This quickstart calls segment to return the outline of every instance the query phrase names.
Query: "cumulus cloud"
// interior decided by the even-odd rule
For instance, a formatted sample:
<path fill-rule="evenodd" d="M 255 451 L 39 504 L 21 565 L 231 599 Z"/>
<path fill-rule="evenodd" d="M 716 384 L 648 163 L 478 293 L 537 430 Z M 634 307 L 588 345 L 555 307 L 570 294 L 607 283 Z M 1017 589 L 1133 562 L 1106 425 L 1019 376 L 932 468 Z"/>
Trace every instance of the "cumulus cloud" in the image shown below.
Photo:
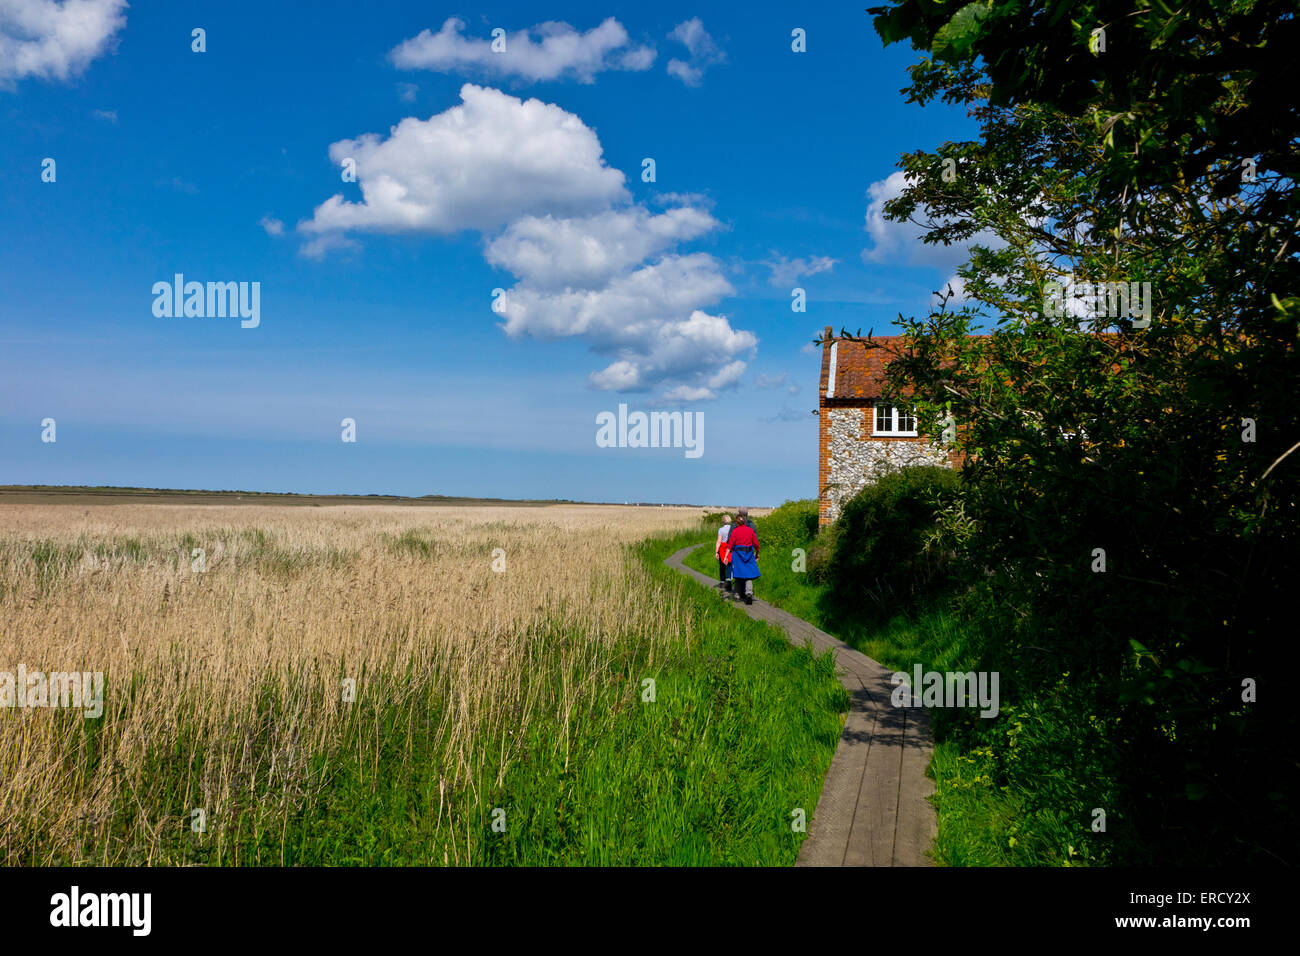
<path fill-rule="evenodd" d="M 737 384 L 758 341 L 751 332 L 734 329 L 715 306 L 735 291 L 712 254 L 678 251 L 678 246 L 722 227 L 709 211 L 687 202 L 657 211 L 631 201 L 622 173 L 605 165 L 598 137 L 575 115 L 535 99 L 524 100 L 467 83 L 461 90 L 462 103 L 426 120 L 404 119 L 384 138 L 372 135 L 332 144 L 329 155 L 338 165 L 352 158 L 363 200 L 351 203 L 338 194 L 320 205 L 298 231 L 309 239 L 300 252 L 311 259 L 356 244 L 347 234 L 361 231 L 451 234 L 469 229 L 483 234 L 486 261 L 513 274 L 517 281 L 496 302 L 505 333 L 515 338 L 578 339 L 609 363 L 590 377 L 593 387 L 621 391 L 660 389 L 662 401 L 709 399 Z"/>
<path fill-rule="evenodd" d="M 955 270 L 968 260 L 970 245 L 996 247 L 1002 243 L 993 232 L 987 231 L 979 233 L 964 243 L 948 245 L 923 243 L 920 238 L 926 230 L 922 226 L 912 222 L 892 222 L 884 218 L 884 206 L 886 202 L 901 195 L 907 184 L 906 173 L 897 170 L 885 179 L 871 184 L 868 189 L 869 203 L 866 215 L 866 229 L 873 242 L 873 248 L 863 251 L 861 259 L 870 264 L 901 264 L 932 267 L 949 276 L 955 275 Z"/>
<path fill-rule="evenodd" d="M 690 401 L 715 397 L 719 390 L 735 387 L 747 364 L 737 356 L 753 354 L 758 340 L 751 332 L 733 329 L 725 316 L 703 311 L 735 292 L 714 257 L 705 253 L 669 254 L 583 287 L 558 289 L 549 283 L 540 287 L 525 279 L 502 297 L 506 333 L 514 337 L 528 335 L 543 339 L 581 337 L 596 353 L 611 355 L 614 361 L 590 377 L 592 385 L 603 390 L 636 391 L 665 386 L 665 401 Z M 646 215 L 643 210 L 630 214 L 638 218 Z M 675 382 L 689 387 L 668 387 Z"/>
<path fill-rule="evenodd" d="M 265 216 L 258 222 L 269 236 L 278 237 L 284 234 L 284 225 L 281 220 L 269 216 Z"/>
<path fill-rule="evenodd" d="M 673 208 L 655 216 L 640 205 L 626 209 L 610 210 L 588 217 L 573 219 L 527 216 L 517 220 L 487 246 L 486 257 L 490 263 L 507 269 L 536 288 L 574 286 L 589 288 L 602 284 L 629 268 L 681 241 L 693 239 L 719 226 L 710 214 L 691 207 Z"/>
<path fill-rule="evenodd" d="M 688 59 L 672 58 L 667 65 L 667 72 L 689 86 L 696 87 L 701 84 L 704 72 L 710 66 L 726 62 L 726 56 L 705 29 L 700 18 L 694 17 L 677 25 L 669 34 L 669 38 L 685 46 L 689 55 Z"/>
<path fill-rule="evenodd" d="M 825 256 L 790 259 L 773 254 L 775 257 L 763 263 L 772 271 L 768 281 L 775 287 L 791 287 L 802 277 L 830 271 L 839 261 Z"/>
<path fill-rule="evenodd" d="M 337 165 L 353 159 L 363 201 L 351 203 L 338 193 L 316 208 L 312 219 L 299 227 L 308 233 L 354 230 L 451 234 L 467 229 L 489 231 L 528 214 L 579 215 L 593 213 L 627 196 L 623 173 L 605 165 L 597 135 L 572 113 L 536 99 L 522 100 L 497 90 L 466 84 L 460 91 L 462 103 L 428 119 L 404 118 L 385 138 L 372 134 L 331 144 L 328 154 Z"/>
<path fill-rule="evenodd" d="M 539 289 L 524 281 L 506 293 L 502 308 L 507 333 L 513 336 L 528 334 L 541 338 L 557 338 L 577 335 L 594 336 L 606 348 L 646 344 L 676 314 L 704 315 L 696 310 L 734 293 L 734 289 L 721 273 L 716 260 L 706 253 L 666 256 L 589 288 Z"/>
<path fill-rule="evenodd" d="M 27 77 L 65 80 L 78 74 L 110 46 L 125 23 L 126 0 L 3 0 L 0 4 L 0 88 Z"/>
<path fill-rule="evenodd" d="M 619 350 L 625 355 L 589 377 L 596 388 L 624 391 L 633 391 L 676 381 L 682 383 L 665 389 L 661 398 L 669 402 L 695 401 L 715 398 L 718 391 L 734 387 L 743 375 L 748 362 L 733 357 L 741 353 L 752 353 L 758 342 L 751 332 L 732 329 L 726 317 L 695 310 L 688 319 L 658 323 L 650 334 Z"/>
<path fill-rule="evenodd" d="M 545 22 L 528 29 L 507 33 L 497 41 L 497 51 L 492 37 L 473 39 L 462 34 L 467 24 L 453 16 L 446 20 L 436 34 L 427 29 L 415 37 L 404 41 L 391 51 L 390 58 L 398 68 L 431 70 L 443 72 L 466 71 L 499 77 L 511 77 L 535 82 L 571 78 L 591 84 L 598 73 L 610 70 L 647 70 L 657 55 L 652 47 L 631 45 L 627 31 L 613 16 L 583 33 L 564 22 Z"/>
<path fill-rule="evenodd" d="M 681 385 L 667 390 L 663 396 L 664 402 L 670 404 L 685 403 L 715 398 L 716 394 L 707 388 Z"/>

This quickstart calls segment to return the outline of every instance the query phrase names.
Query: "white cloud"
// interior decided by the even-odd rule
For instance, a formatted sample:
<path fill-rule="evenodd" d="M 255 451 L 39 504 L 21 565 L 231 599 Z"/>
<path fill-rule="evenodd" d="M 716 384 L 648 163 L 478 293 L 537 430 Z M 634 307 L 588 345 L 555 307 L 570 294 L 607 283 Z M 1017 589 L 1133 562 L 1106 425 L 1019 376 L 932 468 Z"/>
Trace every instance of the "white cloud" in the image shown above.
<path fill-rule="evenodd" d="M 426 30 L 398 45 L 389 55 L 396 66 L 407 69 L 425 69 L 443 72 L 467 70 L 500 77 L 514 77 L 534 82 L 575 77 L 581 83 L 592 83 L 596 74 L 609 70 L 645 70 L 651 66 L 657 54 L 652 47 L 629 47 L 629 36 L 623 26 L 612 16 L 596 27 L 582 33 L 566 23 L 550 21 L 504 35 L 505 47 L 501 52 L 493 51 L 493 37 L 474 39 L 463 36 L 466 23 L 453 17 L 446 20 L 436 34 Z"/>
<path fill-rule="evenodd" d="M 330 253 L 339 251 L 360 249 L 359 243 L 338 233 L 324 233 L 316 238 L 305 242 L 299 250 L 299 254 L 307 259 L 320 260 Z"/>
<path fill-rule="evenodd" d="M 400 99 L 406 103 L 414 102 L 417 97 L 419 87 L 412 83 L 399 83 L 398 87 Z"/>
<path fill-rule="evenodd" d="M 626 196 L 623 173 L 604 164 L 599 138 L 579 118 L 554 105 L 531 99 L 524 101 L 496 90 L 467 84 L 460 91 L 462 103 L 426 120 L 404 118 L 385 140 L 374 134 L 331 144 L 328 154 L 337 165 L 354 159 L 363 201 L 350 203 L 339 193 L 317 207 L 312 218 L 298 227 L 309 234 L 354 230 L 454 233 L 467 229 L 489 231 L 528 214 L 580 215 L 593 213 Z"/>
<path fill-rule="evenodd" d="M 686 86 L 697 87 L 702 84 L 703 68 L 694 67 L 684 61 L 674 58 L 668 62 L 666 69 L 668 73 L 682 81 Z"/>
<path fill-rule="evenodd" d="M 79 73 L 110 46 L 117 32 L 125 26 L 125 0 L 0 0 L 0 86 L 11 85 L 12 81 L 28 77 L 65 80 Z"/>
<path fill-rule="evenodd" d="M 718 390 L 735 387 L 748 364 L 735 355 L 753 352 L 757 345 L 757 338 L 750 332 L 732 329 L 726 317 L 696 310 L 685 320 L 658 323 L 642 340 L 625 345 L 620 351 L 621 357 L 605 369 L 590 376 L 592 384 L 599 388 L 627 391 L 647 388 L 673 382 L 683 383 L 665 391 L 662 397 L 667 401 L 693 401 L 715 398 Z"/>
<path fill-rule="evenodd" d="M 541 338 L 557 338 L 577 335 L 594 336 L 602 346 L 620 346 L 647 341 L 664 324 L 677 315 L 685 315 L 734 293 L 733 287 L 720 272 L 717 261 L 705 252 L 686 255 L 668 255 L 591 288 L 539 289 L 525 281 L 507 292 L 502 313 L 506 318 L 506 332 L 513 336 L 528 334 Z"/>
<path fill-rule="evenodd" d="M 773 286 L 787 288 L 792 286 L 802 277 L 830 271 L 839 261 L 825 256 L 790 259 L 774 254 L 774 258 L 763 263 L 772 271 L 769 281 Z"/>
<path fill-rule="evenodd" d="M 278 237 L 284 234 L 284 225 L 281 220 L 269 216 L 265 216 L 258 222 L 269 236 Z"/>
<path fill-rule="evenodd" d="M 702 56 L 715 55 L 719 53 L 717 46 L 704 28 L 701 19 L 696 17 L 679 24 L 670 32 L 669 36 L 686 46 L 691 56 Z"/>
<path fill-rule="evenodd" d="M 688 386 L 683 385 L 672 388 L 664 393 L 663 400 L 667 403 L 685 403 L 716 398 L 716 394 L 709 388 Z"/>
<path fill-rule="evenodd" d="M 751 332 L 733 329 L 727 317 L 703 311 L 734 292 L 713 256 L 699 252 L 684 255 L 668 254 L 585 288 L 538 287 L 526 280 L 506 292 L 503 304 L 506 332 L 513 337 L 528 335 L 542 339 L 580 337 L 597 353 L 611 355 L 615 360 L 589 378 L 596 388 L 626 391 L 666 387 L 665 401 L 689 401 L 716 397 L 717 390 L 734 387 L 747 366 L 741 355 L 752 355 L 759 341 Z M 669 387 L 677 384 L 690 385 L 688 389 Z"/>
<path fill-rule="evenodd" d="M 657 212 L 631 202 L 622 173 L 605 165 L 599 139 L 578 117 L 535 99 L 524 101 L 498 91 L 467 84 L 460 91 L 463 103 L 427 120 L 403 119 L 385 140 L 373 135 L 332 144 L 329 153 L 337 164 L 353 158 L 363 201 L 348 202 L 336 194 L 297 227 L 307 240 L 300 254 L 317 259 L 338 248 L 356 247 L 349 231 L 452 233 L 470 229 L 484 234 L 486 261 L 512 273 L 518 280 L 499 301 L 504 330 L 514 338 L 579 339 L 610 363 L 589 378 L 596 388 L 620 390 L 661 389 L 708 398 L 736 385 L 758 341 L 751 332 L 733 329 L 725 316 L 711 313 L 718 303 L 735 292 L 717 259 L 704 252 L 678 253 L 677 246 L 722 227 L 707 210 L 686 202 Z"/>
<path fill-rule="evenodd" d="M 675 208 L 656 215 L 639 206 L 621 210 L 610 210 L 589 217 L 573 219 L 527 216 L 516 221 L 487 246 L 486 258 L 494 265 L 508 269 L 537 288 L 579 285 L 587 289 L 609 281 L 616 275 L 683 240 L 693 239 L 719 226 L 710 214 L 690 207 Z"/>
<path fill-rule="evenodd" d="M 639 386 L 639 371 L 633 363 L 625 360 L 621 360 L 613 363 L 600 372 L 592 373 L 590 380 L 599 388 L 609 390 L 626 390 L 633 389 Z"/>
<path fill-rule="evenodd" d="M 708 386 L 712 389 L 721 389 L 729 387 L 737 383 L 747 367 L 747 362 L 736 360 L 729 363 L 708 379 Z"/>
<path fill-rule="evenodd" d="M 965 280 L 954 273 L 935 291 L 946 295 L 950 288 L 953 294 L 948 301 L 949 308 L 959 307 L 967 302 Z M 933 304 L 937 306 L 940 299 L 936 297 Z"/>
<path fill-rule="evenodd" d="M 708 209 L 713 208 L 714 200 L 702 193 L 689 193 L 668 192 L 655 194 L 648 199 L 658 205 L 689 205 L 702 207 Z"/>
<path fill-rule="evenodd" d="M 927 229 L 913 222 L 892 222 L 884 218 L 884 206 L 887 201 L 901 195 L 907 184 L 906 174 L 900 169 L 885 179 L 871 184 L 868 189 L 869 203 L 866 215 L 866 229 L 873 242 L 873 248 L 862 251 L 863 262 L 875 264 L 901 264 L 931 267 L 949 275 L 968 260 L 970 245 L 982 245 L 995 248 L 1002 244 L 993 232 L 981 232 L 962 243 L 949 245 L 922 243 L 921 237 Z"/>
<path fill-rule="evenodd" d="M 697 16 L 679 24 L 669 33 L 669 37 L 685 46 L 689 54 L 689 60 L 671 58 L 667 65 L 667 72 L 682 81 L 685 85 L 695 87 L 701 84 L 704 72 L 710 66 L 726 62 L 726 56 L 705 29 L 701 21 Z"/>

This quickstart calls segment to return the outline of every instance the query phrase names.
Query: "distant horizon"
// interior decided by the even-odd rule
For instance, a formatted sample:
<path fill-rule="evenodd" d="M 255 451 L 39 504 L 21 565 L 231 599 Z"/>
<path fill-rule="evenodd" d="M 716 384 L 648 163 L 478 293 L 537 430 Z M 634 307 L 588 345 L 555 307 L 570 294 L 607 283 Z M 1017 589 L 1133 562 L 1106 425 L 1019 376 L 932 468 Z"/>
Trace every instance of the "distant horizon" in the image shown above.
<path fill-rule="evenodd" d="M 616 506 L 620 507 L 649 506 L 720 509 L 744 507 L 763 510 L 774 509 L 779 505 L 763 504 L 736 505 L 644 500 L 606 501 L 565 498 L 494 497 L 433 493 L 416 496 L 378 492 L 358 493 L 272 491 L 247 489 L 162 488 L 137 486 L 99 485 L 7 485 L 0 485 L 0 503 L 3 503 L 3 493 L 81 492 L 87 494 L 125 492 L 147 493 L 159 495 L 241 495 L 309 498 L 382 498 L 408 502 L 417 502 L 428 499 L 473 502 L 500 502 L 524 504 L 562 504 Z"/>

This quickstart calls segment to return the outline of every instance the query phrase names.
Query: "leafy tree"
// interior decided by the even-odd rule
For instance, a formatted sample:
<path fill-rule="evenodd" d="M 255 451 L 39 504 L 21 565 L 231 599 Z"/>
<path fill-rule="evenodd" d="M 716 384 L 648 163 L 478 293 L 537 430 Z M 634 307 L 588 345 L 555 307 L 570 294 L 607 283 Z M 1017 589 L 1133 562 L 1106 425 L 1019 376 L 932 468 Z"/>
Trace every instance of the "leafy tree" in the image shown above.
<path fill-rule="evenodd" d="M 910 99 L 964 104 L 980 124 L 980 138 L 902 156 L 909 187 L 885 207 L 888 218 L 921 220 L 927 242 L 975 244 L 962 276 L 964 300 L 947 293 L 927 316 L 903 318 L 904 344 L 890 370 L 892 389 L 916 403 L 923 428 L 938 435 L 948 415 L 960 422 L 956 442 L 969 456 L 960 508 L 947 514 L 976 588 L 1005 628 L 990 656 L 1008 664 L 1012 692 L 1028 700 L 1067 684 L 1110 715 L 1124 798 L 1107 815 L 1119 824 L 1102 860 L 1295 860 L 1296 718 L 1283 686 L 1295 666 L 1296 617 L 1290 598 L 1300 549 L 1300 380 L 1300 262 L 1297 257 L 1300 115 L 1284 77 L 1297 44 L 1294 3 L 1205 1 L 1180 4 L 1020 0 L 956 5 L 929 0 L 904 0 L 870 10 L 885 43 L 908 40 L 927 56 L 911 69 Z M 1150 314 L 1092 287 L 1151 283 Z M 1258 702 L 1243 701 L 1246 680 L 1256 681 Z M 1078 807 L 1084 830 L 1091 808 Z"/>

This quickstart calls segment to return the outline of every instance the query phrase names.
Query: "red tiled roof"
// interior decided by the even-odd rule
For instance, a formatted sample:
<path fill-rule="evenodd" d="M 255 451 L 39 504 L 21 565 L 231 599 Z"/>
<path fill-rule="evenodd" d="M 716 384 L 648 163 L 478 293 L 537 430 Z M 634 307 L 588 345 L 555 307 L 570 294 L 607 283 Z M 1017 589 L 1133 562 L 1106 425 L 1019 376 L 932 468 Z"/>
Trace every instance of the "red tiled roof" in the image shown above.
<path fill-rule="evenodd" d="M 874 336 L 871 341 L 882 347 L 868 348 L 864 343 L 836 338 L 831 335 L 831 329 L 827 326 L 824 337 L 829 344 L 823 347 L 820 395 L 823 400 L 873 400 L 880 397 L 885 380 L 885 373 L 893 352 L 902 347 L 903 336 Z M 832 344 L 835 352 L 835 376 L 833 392 L 828 396 L 827 391 L 830 380 Z"/>
<path fill-rule="evenodd" d="M 852 404 L 861 403 L 868 404 L 881 397 L 888 365 L 904 345 L 904 336 L 873 336 L 870 341 L 879 347 L 868 348 L 863 342 L 848 340 L 834 336 L 831 327 L 827 326 L 823 334 L 822 365 L 819 399 L 821 403 L 841 401 Z M 1092 333 L 1103 340 L 1125 341 L 1117 332 Z M 830 378 L 832 345 L 835 353 L 833 393 L 827 394 Z M 1113 365 L 1111 370 L 1118 371 L 1119 365 Z"/>

